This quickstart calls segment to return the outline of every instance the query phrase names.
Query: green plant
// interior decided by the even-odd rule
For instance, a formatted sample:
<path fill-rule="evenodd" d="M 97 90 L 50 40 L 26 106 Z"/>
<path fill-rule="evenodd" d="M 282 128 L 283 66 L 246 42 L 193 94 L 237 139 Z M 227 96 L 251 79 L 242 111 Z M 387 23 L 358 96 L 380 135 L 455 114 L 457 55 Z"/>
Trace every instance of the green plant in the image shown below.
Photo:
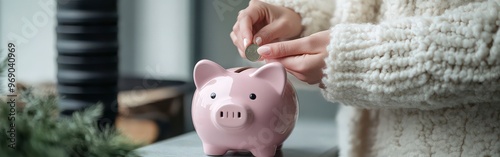
<path fill-rule="evenodd" d="M 139 156 L 132 151 L 140 146 L 132 143 L 113 128 L 106 128 L 100 131 L 96 124 L 96 120 L 102 113 L 102 105 L 95 105 L 83 111 L 75 113 L 70 117 L 58 117 L 57 104 L 57 96 L 35 96 L 30 89 L 21 94 L 17 103 L 23 102 L 23 105 L 18 105 L 13 113 L 11 103 L 8 103 L 12 97 L 8 97 L 0 102 L 0 157 L 76 157 L 83 156 L 94 157 Z M 10 132 L 13 127 L 15 130 L 15 149 L 11 148 Z M 14 123 L 15 127 L 10 126 Z"/>

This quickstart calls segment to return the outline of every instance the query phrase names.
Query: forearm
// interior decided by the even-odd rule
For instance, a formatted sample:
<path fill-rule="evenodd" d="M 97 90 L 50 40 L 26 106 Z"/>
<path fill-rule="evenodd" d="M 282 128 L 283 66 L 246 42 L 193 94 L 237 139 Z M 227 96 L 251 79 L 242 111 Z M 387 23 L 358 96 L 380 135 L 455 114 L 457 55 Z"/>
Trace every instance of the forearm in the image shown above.
<path fill-rule="evenodd" d="M 368 108 L 411 108 L 430 109 L 455 106 L 461 104 L 473 103 L 500 102 L 500 31 L 498 31 L 500 23 L 500 7 L 498 3 L 492 1 L 473 4 L 445 12 L 442 16 L 432 17 L 413 17 L 376 25 L 366 24 L 340 24 L 331 28 L 331 39 L 328 47 L 329 55 L 325 61 L 328 67 L 323 71 L 326 75 L 323 81 L 327 88 L 322 92 L 329 100 L 341 102 L 347 105 Z"/>
<path fill-rule="evenodd" d="M 300 36 L 307 36 L 320 31 L 327 30 L 330 26 L 330 20 L 333 14 L 334 6 L 333 0 L 261 0 L 264 2 L 279 6 L 281 6 L 289 8 L 301 15 L 302 19 L 303 30 Z"/>

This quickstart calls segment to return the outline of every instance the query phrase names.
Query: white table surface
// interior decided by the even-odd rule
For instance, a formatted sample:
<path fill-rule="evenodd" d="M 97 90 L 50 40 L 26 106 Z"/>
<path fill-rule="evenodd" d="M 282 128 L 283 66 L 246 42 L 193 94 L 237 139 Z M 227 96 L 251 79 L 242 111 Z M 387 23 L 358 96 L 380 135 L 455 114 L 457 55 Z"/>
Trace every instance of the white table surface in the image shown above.
<path fill-rule="evenodd" d="M 300 116 L 299 119 L 294 130 L 288 139 L 284 143 L 282 150 L 277 152 L 275 156 L 292 157 L 325 157 L 336 156 L 337 150 L 337 135 L 334 120 L 320 119 L 300 119 Z M 154 144 L 143 147 L 136 150 L 141 156 L 148 157 L 199 157 L 206 156 L 203 152 L 201 141 L 195 132 L 191 132 L 163 141 L 158 142 Z M 231 157 L 232 156 L 252 156 L 251 153 L 240 153 L 228 152 L 225 156 Z"/>

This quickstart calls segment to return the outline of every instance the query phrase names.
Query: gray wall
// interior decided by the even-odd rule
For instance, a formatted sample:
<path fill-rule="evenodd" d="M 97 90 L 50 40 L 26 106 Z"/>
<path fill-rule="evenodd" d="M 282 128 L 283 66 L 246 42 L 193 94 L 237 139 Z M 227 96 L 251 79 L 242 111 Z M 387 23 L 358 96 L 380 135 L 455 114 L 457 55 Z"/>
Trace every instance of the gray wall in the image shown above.
<path fill-rule="evenodd" d="M 122 3 L 133 3 L 137 10 L 132 16 L 136 17 L 133 21 L 134 31 L 133 38 L 122 38 L 124 41 L 135 42 L 128 44 L 136 47 L 129 49 L 136 53 L 133 58 L 128 58 L 134 60 L 135 64 L 128 72 L 138 74 L 141 76 L 159 78 L 183 80 L 191 80 L 191 60 L 192 56 L 191 49 L 191 32 L 190 25 L 191 13 L 189 0 L 133 0 L 121 0 Z M 121 12 L 127 12 L 125 9 Z M 129 64 L 125 62 L 121 64 Z"/>
<path fill-rule="evenodd" d="M 3 3 L 3 0 L 0 0 L 0 60 L 2 60 L 5 58 L 6 54 L 5 47 L 6 47 L 5 43 L 6 43 L 3 38 L 4 34 L 2 33 L 4 32 L 3 30 L 4 28 L 2 24 L 1 24 L 3 19 L 5 18 L 5 13 L 6 13 L 2 3 Z M 6 93 L 6 82 L 2 80 L 6 80 L 6 74 L 4 69 L 0 69 L 0 94 L 2 94 Z"/>
<path fill-rule="evenodd" d="M 189 80 L 191 75 L 190 63 L 192 56 L 190 52 L 190 9 L 190 1 L 166 0 L 121 0 L 119 4 L 120 18 L 120 72 L 125 75 L 136 75 L 153 78 Z M 34 84 L 44 82 L 56 82 L 56 69 L 55 30 L 56 22 L 55 15 L 56 9 L 55 0 L 0 0 L 1 23 L 0 21 L 1 46 L 4 47 L 9 38 L 14 37 L 14 41 L 18 46 L 17 75 L 18 81 Z"/>
<path fill-rule="evenodd" d="M 198 26 L 202 31 L 197 38 L 199 38 L 202 42 L 199 50 L 202 58 L 209 59 L 220 64 L 224 67 L 231 67 L 244 65 L 246 61 L 240 57 L 236 48 L 229 37 L 229 33 L 231 32 L 233 24 L 235 23 L 238 11 L 246 7 L 248 1 L 244 0 L 197 0 L 197 3 L 200 7 L 201 17 L 198 17 L 200 23 Z"/>
<path fill-rule="evenodd" d="M 1 33 L 2 42 L 1 44 L 4 49 L 7 42 L 13 42 L 17 45 L 16 66 L 17 79 L 20 81 L 33 82 L 53 81 L 55 77 L 56 65 L 55 60 L 55 48 L 54 44 L 55 38 L 54 30 L 55 22 L 55 6 L 53 0 L 1 0 L 0 2 L 2 19 L 0 24 L 2 28 Z"/>

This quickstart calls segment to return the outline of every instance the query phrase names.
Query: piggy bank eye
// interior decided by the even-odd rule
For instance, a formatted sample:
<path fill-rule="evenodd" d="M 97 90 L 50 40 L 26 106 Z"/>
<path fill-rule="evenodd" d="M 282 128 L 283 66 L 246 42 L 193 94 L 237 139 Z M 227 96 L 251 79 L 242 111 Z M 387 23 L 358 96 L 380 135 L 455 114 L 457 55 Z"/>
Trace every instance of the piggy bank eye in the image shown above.
<path fill-rule="evenodd" d="M 216 98 L 216 93 L 212 92 L 210 96 L 213 100 L 214 99 Z"/>
<path fill-rule="evenodd" d="M 253 93 L 252 92 L 249 96 L 249 97 L 251 100 L 255 100 L 256 99 L 256 95 Z"/>

